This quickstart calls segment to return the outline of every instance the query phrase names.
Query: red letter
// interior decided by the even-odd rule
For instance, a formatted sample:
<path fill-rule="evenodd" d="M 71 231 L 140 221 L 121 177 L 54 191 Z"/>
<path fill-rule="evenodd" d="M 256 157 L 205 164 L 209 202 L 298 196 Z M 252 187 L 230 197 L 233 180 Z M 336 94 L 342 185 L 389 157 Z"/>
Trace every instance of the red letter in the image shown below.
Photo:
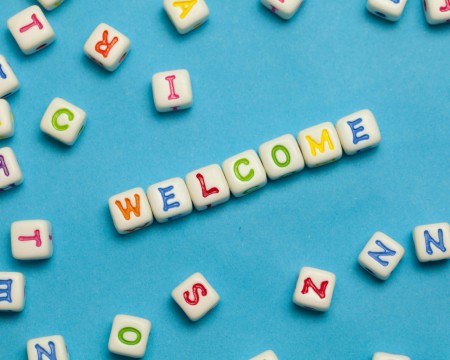
<path fill-rule="evenodd" d="M 99 53 L 106 59 L 110 51 L 113 47 L 118 41 L 118 37 L 114 37 L 110 43 L 108 43 L 108 32 L 106 29 L 103 33 L 103 36 L 102 41 L 98 42 L 95 47 L 95 50 Z"/>
<path fill-rule="evenodd" d="M 311 278 L 308 278 L 304 280 L 304 284 L 303 288 L 301 292 L 303 294 L 307 294 L 310 286 L 318 296 L 323 300 L 326 296 L 325 292 L 328 284 L 328 281 L 324 281 L 320 284 L 320 288 L 318 289 L 312 281 Z"/>
<path fill-rule="evenodd" d="M 19 29 L 20 33 L 26 32 L 27 31 L 34 26 L 38 26 L 39 30 L 43 29 L 43 25 L 42 24 L 37 18 L 36 14 L 32 14 L 31 18 L 33 22 Z"/>
<path fill-rule="evenodd" d="M 219 189 L 215 187 L 213 187 L 209 189 L 206 188 L 206 186 L 203 175 L 199 173 L 195 175 L 197 176 L 195 177 L 199 180 L 202 190 L 202 196 L 205 198 L 213 194 L 219 193 Z"/>

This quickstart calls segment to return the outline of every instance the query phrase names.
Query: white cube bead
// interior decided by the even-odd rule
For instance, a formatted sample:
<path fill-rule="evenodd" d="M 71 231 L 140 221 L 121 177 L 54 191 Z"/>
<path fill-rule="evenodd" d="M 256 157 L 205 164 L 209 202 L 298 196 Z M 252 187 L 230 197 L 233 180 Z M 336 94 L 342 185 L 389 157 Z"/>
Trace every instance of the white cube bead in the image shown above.
<path fill-rule="evenodd" d="M 0 192 L 7 190 L 21 184 L 23 181 L 23 176 L 17 160 L 15 155 L 12 149 L 8 147 L 0 148 Z"/>
<path fill-rule="evenodd" d="M 224 173 L 231 191 L 235 197 L 240 197 L 248 194 L 266 185 L 267 181 L 267 175 L 260 159 L 254 150 L 248 150 L 229 158 L 223 162 L 222 167 Z"/>
<path fill-rule="evenodd" d="M 18 90 L 20 86 L 19 82 L 12 69 L 4 56 L 0 55 L 0 98 L 6 97 L 10 95 Z"/>
<path fill-rule="evenodd" d="M 69 360 L 70 357 L 63 337 L 59 335 L 53 335 L 55 336 L 50 336 L 32 339 L 27 342 L 27 348 L 28 360 L 43 360 L 48 358 L 50 360 Z"/>
<path fill-rule="evenodd" d="M 28 54 L 26 55 L 32 54 L 46 47 L 55 40 L 55 34 L 52 28 L 39 6 L 34 5 L 25 9 L 7 20 L 7 26 L 23 53 Z"/>
<path fill-rule="evenodd" d="M 415 227 L 413 233 L 413 238 L 418 260 L 422 262 L 435 261 L 447 259 L 450 259 L 450 225 L 446 222 L 433 224 L 423 225 Z"/>
<path fill-rule="evenodd" d="M 275 180 L 280 178 L 302 170 L 306 166 L 298 144 L 294 137 L 290 133 L 264 143 L 259 148 L 259 155 L 268 177 L 272 180 Z"/>
<path fill-rule="evenodd" d="M 367 10 L 373 14 L 381 18 L 391 21 L 397 21 L 401 16 L 405 7 L 407 0 L 367 0 Z"/>
<path fill-rule="evenodd" d="M 63 0 L 38 0 L 39 3 L 48 11 L 54 10 L 55 9 L 65 1 Z"/>
<path fill-rule="evenodd" d="M 153 215 L 147 196 L 142 188 L 135 188 L 113 196 L 109 198 L 109 208 L 116 230 L 121 234 L 130 233 L 148 226 L 153 223 Z"/>
<path fill-rule="evenodd" d="M 336 280 L 336 277 L 333 273 L 319 269 L 308 267 L 303 267 L 300 271 L 293 298 L 293 302 L 298 305 L 306 308 L 321 311 L 327 311 L 330 307 Z"/>
<path fill-rule="evenodd" d="M 209 16 L 209 10 L 205 0 L 164 0 L 163 6 L 169 18 L 179 33 L 184 34 L 189 32 L 197 28 L 207 20 Z"/>
<path fill-rule="evenodd" d="M 381 352 L 377 352 L 373 354 L 372 360 L 410 360 L 410 357 L 402 355 L 398 355 Z"/>
<path fill-rule="evenodd" d="M 0 272 L 0 311 L 10 311 L 19 312 L 23 310 L 25 302 L 25 279 L 22 273 L 14 272 Z"/>
<path fill-rule="evenodd" d="M 261 0 L 262 4 L 280 17 L 286 20 L 290 19 L 298 10 L 302 4 L 303 4 L 304 0 Z"/>
<path fill-rule="evenodd" d="M 428 23 L 432 25 L 441 24 L 446 22 L 450 22 L 450 0 L 424 0 L 424 9 L 426 17 Z"/>
<path fill-rule="evenodd" d="M 52 230 L 50 222 L 45 220 L 25 220 L 23 221 L 16 221 L 11 224 L 11 248 L 13 257 L 20 260 L 37 260 L 50 258 L 53 254 L 52 235 Z"/>
<path fill-rule="evenodd" d="M 14 132 L 14 120 L 9 103 L 5 100 L 4 99 L 0 99 L 0 139 L 4 139 L 13 136 Z"/>
<path fill-rule="evenodd" d="M 218 304 L 220 297 L 218 294 L 201 273 L 195 273 L 185 280 L 172 291 L 172 297 L 175 301 L 192 321 L 197 321 L 205 315 Z"/>
<path fill-rule="evenodd" d="M 113 71 L 118 68 L 125 58 L 130 50 L 131 44 L 129 38 L 112 27 L 104 23 L 99 24 L 88 39 L 84 46 L 84 52 L 89 58 L 102 67 L 109 71 Z"/>
<path fill-rule="evenodd" d="M 358 152 L 375 147 L 380 143 L 381 139 L 380 131 L 376 120 L 373 114 L 370 110 L 365 109 L 354 113 L 343 118 L 337 121 L 336 128 L 341 145 L 344 151 L 348 155 L 352 155 Z"/>
<path fill-rule="evenodd" d="M 114 318 L 108 345 L 109 351 L 115 354 L 121 355 L 134 358 L 142 358 L 145 354 L 151 329 L 151 322 L 148 320 L 143 318 L 126 315 L 118 315 Z"/>
<path fill-rule="evenodd" d="M 331 122 L 325 122 L 300 131 L 298 135 L 298 140 L 306 165 L 311 168 L 327 164 L 328 163 L 336 161 L 342 157 L 342 149 L 336 130 Z"/>
<path fill-rule="evenodd" d="M 158 222 L 163 223 L 188 215 L 192 212 L 192 202 L 185 182 L 180 178 L 174 178 L 148 186 L 147 196 L 155 218 Z"/>
<path fill-rule="evenodd" d="M 403 257 L 405 252 L 403 247 L 398 243 L 382 232 L 376 232 L 367 243 L 363 250 L 361 252 L 358 258 L 359 264 L 370 273 L 381 280 L 386 280 L 391 274 Z"/>
<path fill-rule="evenodd" d="M 81 133 L 85 125 L 86 119 L 86 114 L 84 110 L 60 98 L 54 98 L 45 112 L 40 123 L 40 128 L 43 132 L 57 140 L 67 145 L 73 145 Z"/>
<path fill-rule="evenodd" d="M 190 194 L 193 204 L 197 210 L 201 211 L 223 203 L 229 200 L 230 196 L 230 190 L 222 170 L 218 164 L 214 164 L 196 170 L 191 172 L 186 175 L 186 184 Z"/>
<path fill-rule="evenodd" d="M 278 360 L 278 358 L 274 352 L 270 350 L 269 350 L 260 354 L 255 357 L 254 357 L 249 360 Z"/>
<path fill-rule="evenodd" d="M 157 73 L 152 76 L 152 88 L 154 103 L 157 111 L 164 112 L 175 111 L 188 108 L 192 106 L 193 98 L 191 83 L 189 73 L 187 70 L 182 69 L 180 70 L 176 70 Z"/>

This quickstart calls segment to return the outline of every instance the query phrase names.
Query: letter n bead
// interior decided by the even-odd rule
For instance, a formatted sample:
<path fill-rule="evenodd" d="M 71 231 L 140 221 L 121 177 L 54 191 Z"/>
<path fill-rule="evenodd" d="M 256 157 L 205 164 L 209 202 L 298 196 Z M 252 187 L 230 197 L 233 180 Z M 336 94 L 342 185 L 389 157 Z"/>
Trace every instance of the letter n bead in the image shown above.
<path fill-rule="evenodd" d="M 337 121 L 336 128 L 342 147 L 347 155 L 352 155 L 358 152 L 375 147 L 380 143 L 381 139 L 380 131 L 376 120 L 373 114 L 370 110 L 365 109 L 354 113 L 343 118 Z"/>
<path fill-rule="evenodd" d="M 280 17 L 286 20 L 291 19 L 301 6 L 305 0 L 261 0 L 262 4 Z"/>
<path fill-rule="evenodd" d="M 25 302 L 25 279 L 22 273 L 14 272 L 0 272 L 0 311 L 10 311 L 19 312 L 23 310 Z"/>
<path fill-rule="evenodd" d="M 413 232 L 413 238 L 417 257 L 420 262 L 437 261 L 439 260 L 450 259 L 450 224 L 443 222 L 445 223 L 440 223 L 417 226 Z"/>
<path fill-rule="evenodd" d="M 160 112 L 164 112 L 175 111 L 188 108 L 192 106 L 193 98 L 191 82 L 189 72 L 186 70 L 183 69 L 179 70 L 175 70 L 153 74 L 152 81 L 152 86 L 153 98 L 156 109 Z"/>
<path fill-rule="evenodd" d="M 153 223 L 153 215 L 147 196 L 142 188 L 135 188 L 110 197 L 108 202 L 110 211 L 116 230 L 121 234 L 127 234 L 146 227 Z"/>
<path fill-rule="evenodd" d="M 126 315 L 118 315 L 114 318 L 108 345 L 109 351 L 115 354 L 136 358 L 140 358 L 144 357 L 146 350 L 151 329 L 151 322 L 148 320 L 143 318 Z"/>
<path fill-rule="evenodd" d="M 67 145 L 73 145 L 81 133 L 85 125 L 86 119 L 86 115 L 85 111 L 61 98 L 55 98 L 50 104 L 45 112 L 41 121 L 40 128 L 43 132 L 57 140 Z"/>
<path fill-rule="evenodd" d="M 293 302 L 298 305 L 310 309 L 320 311 L 327 311 L 330 307 L 336 280 L 336 276 L 331 272 L 309 267 L 303 267 L 300 272 L 293 298 Z"/>
<path fill-rule="evenodd" d="M 55 40 L 55 35 L 53 30 L 39 6 L 34 5 L 25 9 L 7 20 L 7 26 L 23 53 L 27 55 L 32 54 L 46 47 Z"/>
<path fill-rule="evenodd" d="M 441 24 L 446 22 L 450 22 L 450 0 L 423 0 L 424 9 L 427 21 L 429 24 L 434 25 Z"/>
<path fill-rule="evenodd" d="M 181 308 L 192 321 L 197 321 L 205 315 L 218 304 L 220 297 L 218 294 L 201 273 L 195 273 L 185 280 L 172 291 L 172 298 Z"/>
<path fill-rule="evenodd" d="M 382 280 L 386 280 L 391 274 L 403 257 L 405 252 L 403 247 L 398 243 L 382 232 L 376 232 L 367 243 L 363 250 L 361 252 L 358 258 L 359 264 L 372 275 Z"/>
<path fill-rule="evenodd" d="M 55 335 L 53 336 L 44 337 L 40 338 L 32 339 L 27 342 L 27 348 L 28 360 L 69 360 L 70 357 L 63 337 L 59 335 Z"/>
<path fill-rule="evenodd" d="M 89 58 L 100 66 L 109 71 L 113 71 L 117 69 L 126 57 L 130 49 L 131 45 L 129 38 L 112 27 L 104 23 L 97 26 L 87 41 L 84 46 L 84 52 Z"/>
<path fill-rule="evenodd" d="M 184 34 L 189 32 L 197 28 L 207 20 L 209 16 L 209 10 L 205 0 L 164 0 L 163 6 L 169 18 L 179 33 Z"/>
<path fill-rule="evenodd" d="M 12 149 L 8 147 L 3 147 L 5 148 L 0 148 L 0 192 L 5 191 L 12 188 L 17 186 L 23 182 L 23 176 L 18 162 L 14 153 Z"/>

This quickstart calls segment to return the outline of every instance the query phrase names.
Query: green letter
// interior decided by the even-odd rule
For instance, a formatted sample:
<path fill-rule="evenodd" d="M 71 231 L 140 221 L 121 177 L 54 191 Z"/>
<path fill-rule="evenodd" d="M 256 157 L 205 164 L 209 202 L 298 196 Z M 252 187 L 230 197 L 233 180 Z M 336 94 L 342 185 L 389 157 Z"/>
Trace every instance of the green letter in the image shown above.
<path fill-rule="evenodd" d="M 242 159 L 237 160 L 234 165 L 234 173 L 235 175 L 238 179 L 239 180 L 243 182 L 247 182 L 251 180 L 254 176 L 254 170 L 252 169 L 250 169 L 249 173 L 245 176 L 242 175 L 239 170 L 239 167 L 241 164 L 248 165 L 250 164 L 249 160 L 245 158 L 240 158 Z"/>
<path fill-rule="evenodd" d="M 67 115 L 69 121 L 72 121 L 74 118 L 74 114 L 68 109 L 64 108 L 57 111 L 56 111 L 52 118 L 52 124 L 55 129 L 59 131 L 63 131 L 69 128 L 70 127 L 66 124 L 67 125 L 59 125 L 58 123 L 58 119 L 60 115 L 65 114 Z"/>
<path fill-rule="evenodd" d="M 283 167 L 287 167 L 290 163 L 290 156 L 289 152 L 286 147 L 285 147 L 281 145 L 276 145 L 272 150 L 272 151 L 271 155 L 274 162 L 277 166 L 283 168 Z M 276 154 L 279 150 L 283 152 L 285 155 L 286 156 L 286 160 L 283 162 L 278 161 Z"/>

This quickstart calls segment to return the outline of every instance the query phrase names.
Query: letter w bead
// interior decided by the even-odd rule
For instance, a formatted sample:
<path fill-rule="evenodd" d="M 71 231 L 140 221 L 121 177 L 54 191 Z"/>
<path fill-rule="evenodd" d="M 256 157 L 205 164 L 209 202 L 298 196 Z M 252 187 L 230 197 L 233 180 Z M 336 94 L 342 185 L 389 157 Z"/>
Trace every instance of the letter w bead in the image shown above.
<path fill-rule="evenodd" d="M 130 220 L 132 212 L 136 217 L 140 217 L 140 197 L 138 194 L 134 194 L 135 204 L 137 205 L 133 206 L 131 203 L 131 201 L 129 198 L 125 198 L 125 202 L 126 206 L 125 208 L 123 207 L 121 202 L 118 200 L 115 201 L 115 204 L 119 209 L 126 220 Z"/>
<path fill-rule="evenodd" d="M 320 283 L 320 288 L 319 288 L 315 285 L 310 277 L 308 277 L 308 278 L 304 280 L 304 284 L 302 289 L 301 292 L 302 294 L 306 294 L 309 292 L 309 288 L 312 288 L 315 293 L 323 300 L 326 296 L 326 289 L 328 285 L 329 281 L 324 281 Z"/>

